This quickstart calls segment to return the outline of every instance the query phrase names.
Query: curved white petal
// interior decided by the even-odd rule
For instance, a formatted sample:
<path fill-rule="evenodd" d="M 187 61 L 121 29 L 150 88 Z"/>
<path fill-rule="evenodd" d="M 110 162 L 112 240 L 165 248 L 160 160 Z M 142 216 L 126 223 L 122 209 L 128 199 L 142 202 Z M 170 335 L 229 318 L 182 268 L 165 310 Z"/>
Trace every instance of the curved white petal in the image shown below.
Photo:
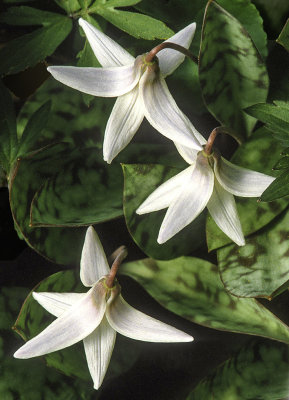
<path fill-rule="evenodd" d="M 259 197 L 264 191 L 276 178 L 261 173 L 240 167 L 231 163 L 222 157 L 215 165 L 215 174 L 219 182 L 223 187 L 225 189 L 231 193 L 237 196 L 244 197 Z"/>
<path fill-rule="evenodd" d="M 139 95 L 139 88 L 138 84 L 134 89 L 122 96 L 118 97 L 108 120 L 104 137 L 103 150 L 104 160 L 110 163 L 125 146 L 130 142 L 140 125 L 144 117 L 144 110 L 142 102 Z"/>
<path fill-rule="evenodd" d="M 105 275 L 109 274 L 110 270 L 103 248 L 98 236 L 96 232 L 91 225 L 87 230 L 81 256 L 80 267 L 80 278 L 84 286 L 93 286 L 99 279 Z"/>
<path fill-rule="evenodd" d="M 132 307 L 125 301 L 121 295 L 112 296 L 112 295 L 108 302 L 106 315 L 109 323 L 115 330 L 123 335 L 133 339 L 151 342 L 188 342 L 193 341 L 193 337 L 175 328 L 157 320 L 139 311 Z"/>
<path fill-rule="evenodd" d="M 186 162 L 191 165 L 192 164 L 196 161 L 197 157 L 199 151 L 194 149 L 189 148 L 181 145 L 175 142 L 176 143 L 174 143 L 179 153 Z"/>
<path fill-rule="evenodd" d="M 122 95 L 133 89 L 139 81 L 140 72 L 139 68 L 135 68 L 134 63 L 126 66 L 105 68 L 78 67 L 68 66 L 52 66 L 47 69 L 55 79 L 66 85 L 82 92 L 96 96 L 107 97 L 114 97 Z"/>
<path fill-rule="evenodd" d="M 237 244 L 241 246 L 245 245 L 245 240 L 243 234 L 241 224 L 238 215 L 235 202 L 234 196 L 230 193 L 223 189 L 221 185 L 220 185 L 215 178 L 215 183 L 213 192 L 211 197 L 207 205 L 208 210 L 216 223 L 221 230 L 231 239 Z"/>
<path fill-rule="evenodd" d="M 193 173 L 194 165 L 187 168 L 183 171 L 173 177 L 169 179 L 161 185 L 153 192 L 149 195 L 147 199 L 140 205 L 136 211 L 137 214 L 145 214 L 151 212 L 160 210 L 168 207 L 179 195 L 181 189 L 188 181 Z"/>
<path fill-rule="evenodd" d="M 96 57 L 100 63 L 103 67 L 108 67 L 121 66 L 133 63 L 135 58 L 130 54 L 122 47 L 117 43 L 102 32 L 86 21 L 80 17 L 79 22 L 80 26 L 82 27 L 93 51 Z"/>
<path fill-rule="evenodd" d="M 116 334 L 115 330 L 111 328 L 105 316 L 104 316 L 100 324 L 90 335 L 83 339 L 86 356 L 87 361 L 89 370 L 94 383 L 94 388 L 99 389 L 105 376 L 110 360 L 114 346 L 115 342 Z"/>
<path fill-rule="evenodd" d="M 78 302 L 80 299 L 86 295 L 86 293 L 68 293 L 46 292 L 33 292 L 32 294 L 34 299 L 44 308 L 50 313 L 57 317 L 58 317 L 68 310 L 71 306 Z"/>
<path fill-rule="evenodd" d="M 15 353 L 14 357 L 24 359 L 39 356 L 65 348 L 74 344 L 88 336 L 100 323 L 104 314 L 106 306 L 106 292 L 102 283 L 98 283 L 83 297 L 72 307 L 53 322 L 37 336 L 30 340 Z"/>
<path fill-rule="evenodd" d="M 157 55 L 159 62 L 159 66 L 162 73 L 165 76 L 170 74 L 184 61 L 185 55 L 175 50 L 166 48 L 160 51 Z M 188 49 L 192 41 L 196 28 L 196 23 L 192 23 L 164 42 L 172 42 L 180 45 Z"/>
<path fill-rule="evenodd" d="M 157 241 L 161 244 L 168 240 L 190 223 L 204 210 L 212 194 L 214 182 L 214 174 L 208 163 L 207 159 L 201 155 L 198 159 L 194 170 L 183 189 L 179 194 L 179 195 L 169 207 L 162 223 Z"/>
<path fill-rule="evenodd" d="M 198 150 L 202 150 L 202 147 L 194 135 L 195 129 L 188 119 L 178 107 L 170 93 L 164 79 L 159 74 L 154 77 L 155 74 L 149 70 L 146 70 L 140 81 L 140 91 L 145 108 L 145 116 L 153 127 L 166 137 L 185 146 Z"/>

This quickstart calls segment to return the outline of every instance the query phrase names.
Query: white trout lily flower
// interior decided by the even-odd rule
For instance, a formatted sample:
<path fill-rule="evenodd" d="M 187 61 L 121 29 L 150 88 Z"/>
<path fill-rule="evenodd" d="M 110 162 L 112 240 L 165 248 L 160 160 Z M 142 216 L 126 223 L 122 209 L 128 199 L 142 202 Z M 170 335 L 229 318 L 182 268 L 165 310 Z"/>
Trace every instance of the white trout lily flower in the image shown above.
<path fill-rule="evenodd" d="M 44 355 L 65 348 L 83 340 L 88 365 L 95 389 L 99 389 L 107 370 L 115 342 L 116 332 L 134 339 L 151 342 L 188 342 L 193 341 L 193 337 L 177 329 L 148 316 L 130 306 L 123 298 L 120 293 L 120 286 L 115 280 L 112 287 L 107 286 L 108 278 L 110 271 L 102 246 L 96 233 L 90 226 L 87 231 L 82 252 L 80 276 L 82 283 L 91 289 L 86 293 L 62 293 L 34 292 L 33 297 L 49 312 L 58 318 L 38 335 L 30 340 L 15 353 L 14 357 L 24 359 Z"/>
<path fill-rule="evenodd" d="M 138 129 L 145 116 L 149 122 L 155 129 L 168 138 L 187 147 L 202 150 L 195 136 L 199 134 L 185 115 L 179 109 L 169 91 L 164 78 L 175 70 L 183 61 L 185 56 L 181 52 L 167 48 L 160 51 L 153 62 L 146 62 L 144 54 L 135 58 L 117 43 L 83 19 L 79 19 L 79 23 L 83 29 L 94 53 L 103 68 L 93 68 L 66 66 L 52 66 L 47 69 L 57 80 L 69 86 L 82 92 L 101 97 L 118 97 L 108 120 L 105 132 L 103 148 L 104 160 L 110 163 L 116 156 L 131 140 Z M 193 22 L 168 40 L 187 49 L 190 45 L 197 25 Z"/>
<path fill-rule="evenodd" d="M 168 208 L 160 229 L 157 241 L 161 244 L 167 241 L 189 224 L 207 207 L 210 214 L 220 229 L 233 241 L 240 246 L 245 244 L 244 237 L 235 202 L 234 195 L 242 197 L 259 197 L 275 178 L 264 174 L 243 168 L 233 164 L 220 156 L 216 150 L 209 155 L 204 151 L 197 152 L 179 145 L 176 145 L 179 152 L 190 166 L 158 187 L 136 210 L 137 214 L 143 214 Z M 204 139 L 202 144 L 207 143 Z"/>

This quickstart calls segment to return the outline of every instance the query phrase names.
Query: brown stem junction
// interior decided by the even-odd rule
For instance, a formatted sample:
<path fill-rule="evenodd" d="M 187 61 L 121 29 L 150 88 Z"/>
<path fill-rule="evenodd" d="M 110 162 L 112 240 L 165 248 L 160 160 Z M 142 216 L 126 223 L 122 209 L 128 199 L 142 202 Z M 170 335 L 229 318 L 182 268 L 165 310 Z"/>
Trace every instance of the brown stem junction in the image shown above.
<path fill-rule="evenodd" d="M 169 48 L 180 52 L 191 59 L 192 60 L 197 64 L 198 64 L 198 58 L 194 55 L 187 49 L 175 43 L 169 42 L 163 42 L 157 46 L 152 49 L 146 56 L 145 60 L 148 64 L 149 63 L 154 61 L 154 57 L 156 56 L 158 52 L 166 48 Z"/>
<path fill-rule="evenodd" d="M 110 273 L 109 274 L 106 279 L 106 282 L 105 282 L 108 288 L 112 288 L 114 285 L 114 283 L 115 277 L 119 267 L 124 259 L 125 259 L 128 253 L 126 248 L 125 246 L 121 246 L 121 247 L 117 249 L 118 254 L 117 255 L 111 267 Z"/>
<path fill-rule="evenodd" d="M 205 147 L 204 150 L 204 151 L 207 155 L 211 155 L 214 142 L 219 133 L 221 133 L 222 130 L 221 127 L 215 127 L 210 134 Z"/>

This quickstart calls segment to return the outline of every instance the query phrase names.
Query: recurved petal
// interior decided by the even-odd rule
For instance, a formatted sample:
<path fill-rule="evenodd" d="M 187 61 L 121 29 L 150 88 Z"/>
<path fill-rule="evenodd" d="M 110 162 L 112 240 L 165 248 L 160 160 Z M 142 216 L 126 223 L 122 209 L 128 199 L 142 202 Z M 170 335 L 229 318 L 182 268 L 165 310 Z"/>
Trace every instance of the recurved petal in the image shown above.
<path fill-rule="evenodd" d="M 275 179 L 275 178 L 262 173 L 243 168 L 233 164 L 222 157 L 215 165 L 215 174 L 219 182 L 223 187 L 225 189 L 231 193 L 237 196 L 244 197 L 259 197 L 264 191 Z"/>
<path fill-rule="evenodd" d="M 105 97 L 114 97 L 123 95 L 133 89 L 139 80 L 140 70 L 134 66 L 134 63 L 128 65 L 119 67 L 98 68 L 86 67 L 60 66 L 52 66 L 47 69 L 55 79 L 66 85 L 82 92 L 96 96 Z"/>
<path fill-rule="evenodd" d="M 109 323 L 115 330 L 123 335 L 133 339 L 151 342 L 188 342 L 193 341 L 193 337 L 175 328 L 157 320 L 139 311 L 132 307 L 124 300 L 122 296 L 117 294 L 115 296 L 112 292 L 112 295 L 108 302 L 106 315 Z"/>
<path fill-rule="evenodd" d="M 198 150 L 192 149 L 181 145 L 175 142 L 176 143 L 174 143 L 179 153 L 186 162 L 191 165 L 192 164 L 195 162 L 198 154 Z"/>
<path fill-rule="evenodd" d="M 132 139 L 139 127 L 144 117 L 144 109 L 143 104 L 139 95 L 139 86 L 137 85 L 133 90 L 119 97 L 118 97 L 108 120 L 105 133 L 103 147 L 104 160 L 110 163 L 117 155 Z"/>
<path fill-rule="evenodd" d="M 168 240 L 190 223 L 204 210 L 212 194 L 214 182 L 214 174 L 208 163 L 207 159 L 201 155 L 198 157 L 195 168 L 192 173 L 186 184 L 175 199 L 171 204 L 168 209 L 160 229 L 158 239 L 158 243 L 162 244 Z"/>
<path fill-rule="evenodd" d="M 104 316 L 100 324 L 90 335 L 83 339 L 86 356 L 89 370 L 94 383 L 94 388 L 97 389 L 101 386 L 107 370 L 115 343 L 116 332 L 109 324 L 105 316 Z"/>
<path fill-rule="evenodd" d="M 202 150 L 202 147 L 194 135 L 195 129 L 188 119 L 178 107 L 170 93 L 164 79 L 158 74 L 156 75 L 149 70 L 146 70 L 140 81 L 140 91 L 143 101 L 145 109 L 145 116 L 153 127 L 166 137 L 176 142 L 193 149 Z"/>
<path fill-rule="evenodd" d="M 189 179 L 193 172 L 195 165 L 194 165 L 187 168 L 183 171 L 173 177 L 169 179 L 160 186 L 140 205 L 136 211 L 137 214 L 145 214 L 151 212 L 160 210 L 166 208 L 179 196 L 180 190 L 182 190 L 182 187 L 186 185 Z"/>
<path fill-rule="evenodd" d="M 185 55 L 184 55 L 178 51 L 171 49 L 166 48 L 160 51 L 157 55 L 159 62 L 159 66 L 162 73 L 165 76 L 170 74 L 184 61 Z M 196 28 L 196 23 L 192 23 L 164 42 L 172 42 L 180 45 L 188 49 L 192 41 Z"/>
<path fill-rule="evenodd" d="M 30 340 L 15 353 L 14 357 L 24 359 L 43 355 L 68 347 L 87 337 L 100 323 L 104 314 L 106 306 L 106 299 L 105 301 L 106 292 L 102 283 L 98 283 L 83 297 L 73 306 L 53 322 L 37 336 Z"/>
<path fill-rule="evenodd" d="M 91 225 L 87 230 L 81 256 L 80 267 L 80 278 L 84 286 L 93 286 L 99 279 L 105 275 L 109 274 L 110 270 L 103 248 L 98 236 L 96 232 Z"/>
<path fill-rule="evenodd" d="M 80 26 L 82 27 L 93 51 L 100 64 L 104 67 L 108 67 L 121 66 L 133 63 L 135 58 L 130 54 L 122 47 L 117 43 L 102 32 L 86 21 L 80 17 L 79 22 Z"/>
<path fill-rule="evenodd" d="M 236 207 L 234 196 L 230 193 L 223 189 L 216 179 L 215 180 L 214 189 L 211 197 L 207 205 L 208 209 L 212 217 L 220 229 L 232 240 L 237 244 L 241 246 L 245 245 L 245 241 L 242 230 Z"/>
<path fill-rule="evenodd" d="M 86 295 L 85 293 L 68 293 L 46 292 L 33 292 L 32 294 L 34 299 L 44 308 L 50 313 L 57 317 L 58 317 L 68 310 L 71 306 L 78 302 L 82 297 Z"/>

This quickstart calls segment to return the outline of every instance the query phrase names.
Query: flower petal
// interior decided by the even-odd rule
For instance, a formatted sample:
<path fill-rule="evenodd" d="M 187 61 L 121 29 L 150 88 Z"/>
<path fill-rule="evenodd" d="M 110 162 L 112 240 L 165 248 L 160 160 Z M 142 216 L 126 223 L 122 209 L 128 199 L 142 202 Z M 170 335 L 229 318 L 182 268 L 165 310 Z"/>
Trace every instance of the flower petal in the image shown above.
<path fill-rule="evenodd" d="M 169 179 L 161 185 L 153 192 L 149 196 L 138 208 L 136 211 L 137 214 L 145 214 L 151 212 L 157 211 L 168 207 L 179 195 L 181 189 L 186 184 L 193 172 L 195 165 L 194 165 L 187 168 L 183 171 L 173 177 Z"/>
<path fill-rule="evenodd" d="M 65 348 L 74 344 L 88 336 L 100 323 L 104 314 L 106 306 L 106 292 L 103 284 L 100 282 L 89 290 L 87 294 L 83 297 L 72 307 L 53 322 L 37 336 L 30 340 L 17 351 L 13 356 L 17 358 L 29 358 L 39 356 Z"/>
<path fill-rule="evenodd" d="M 80 267 L 80 278 L 84 286 L 92 286 L 102 277 L 109 274 L 110 270 L 103 248 L 98 236 L 96 232 L 91 225 L 87 230 L 83 247 L 81 256 Z"/>
<path fill-rule="evenodd" d="M 157 76 L 149 70 L 146 70 L 140 81 L 140 91 L 145 108 L 145 116 L 153 127 L 165 136 L 174 141 L 190 148 L 198 150 L 202 150 L 202 147 L 194 135 L 195 129 L 188 119 L 178 107 L 170 93 L 164 79 L 158 74 Z"/>
<path fill-rule="evenodd" d="M 132 139 L 140 125 L 144 117 L 144 111 L 142 102 L 139 95 L 139 88 L 138 84 L 134 89 L 122 96 L 118 97 L 108 120 L 105 133 L 103 148 L 104 160 L 110 163 L 117 155 Z"/>
<path fill-rule="evenodd" d="M 115 330 L 123 335 L 133 339 L 151 342 L 188 342 L 193 341 L 193 337 L 171 326 L 157 320 L 139 311 L 132 307 L 124 300 L 122 296 L 117 294 L 115 296 L 112 292 L 112 295 L 108 302 L 106 315 L 109 323 Z"/>
<path fill-rule="evenodd" d="M 264 191 L 275 179 L 275 178 L 268 175 L 240 167 L 231 163 L 222 157 L 215 165 L 215 174 L 219 182 L 223 187 L 225 189 L 231 193 L 237 196 L 244 197 L 259 197 Z"/>
<path fill-rule="evenodd" d="M 195 150 L 181 145 L 175 142 L 176 143 L 174 143 L 179 153 L 185 161 L 189 164 L 193 164 L 196 160 L 198 154 L 198 150 Z"/>
<path fill-rule="evenodd" d="M 170 74 L 184 61 L 185 55 L 178 51 L 171 49 L 167 48 L 160 51 L 157 55 L 159 62 L 159 66 L 163 76 L 165 76 Z M 164 42 L 172 42 L 180 45 L 188 49 L 191 43 L 195 33 L 196 27 L 196 23 L 192 23 Z"/>
<path fill-rule="evenodd" d="M 122 95 L 133 89 L 139 81 L 140 73 L 140 69 L 135 67 L 134 63 L 126 66 L 105 68 L 76 67 L 70 66 L 52 66 L 47 69 L 53 76 L 57 80 L 66 85 L 82 92 L 96 96 L 105 97 L 114 97 Z"/>
<path fill-rule="evenodd" d="M 216 179 L 215 180 L 214 189 L 211 197 L 207 205 L 209 211 L 212 217 L 220 229 L 231 239 L 237 244 L 241 246 L 245 245 L 245 241 L 242 230 L 236 207 L 234 196 L 230 193 L 223 189 Z"/>
<path fill-rule="evenodd" d="M 108 67 L 121 66 L 133 63 L 135 58 L 130 54 L 122 47 L 117 43 L 102 32 L 86 21 L 80 17 L 79 22 L 80 26 L 82 27 L 93 51 L 96 57 L 100 63 L 103 67 Z"/>
<path fill-rule="evenodd" d="M 86 295 L 85 293 L 68 293 L 46 292 L 33 292 L 32 294 L 34 299 L 44 308 L 50 313 L 57 317 L 58 317 L 68 310 L 71 306 L 78 302 L 82 297 Z"/>
<path fill-rule="evenodd" d="M 190 223 L 201 213 L 206 206 L 212 194 L 214 182 L 214 174 L 208 163 L 207 159 L 199 154 L 195 168 L 187 183 L 180 192 L 179 195 L 169 207 L 161 226 L 158 238 L 158 243 L 162 244 L 168 240 Z"/>
<path fill-rule="evenodd" d="M 89 370 L 94 383 L 94 388 L 98 390 L 101 385 L 107 370 L 115 343 L 116 334 L 115 330 L 111 328 L 105 316 L 104 317 L 100 324 L 90 335 L 83 339 L 86 356 Z"/>

